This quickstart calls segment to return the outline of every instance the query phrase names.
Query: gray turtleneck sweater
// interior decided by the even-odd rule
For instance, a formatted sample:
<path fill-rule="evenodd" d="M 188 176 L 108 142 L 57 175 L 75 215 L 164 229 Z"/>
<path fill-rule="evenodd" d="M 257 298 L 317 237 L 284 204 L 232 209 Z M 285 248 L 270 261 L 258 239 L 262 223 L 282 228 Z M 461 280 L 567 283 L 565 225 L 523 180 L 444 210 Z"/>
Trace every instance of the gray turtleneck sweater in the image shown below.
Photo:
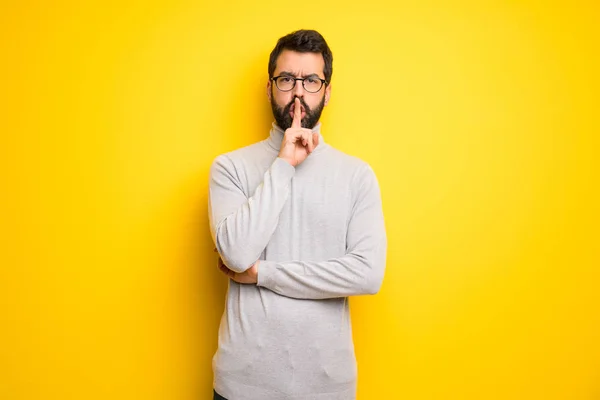
<path fill-rule="evenodd" d="M 379 186 L 374 172 L 367 163 L 340 151 L 325 142 L 320 132 L 320 122 L 312 130 L 319 133 L 319 144 L 303 163 L 294 167 L 278 156 L 284 132 L 274 122 L 269 137 L 262 141 L 218 156 L 211 165 L 209 188 L 209 216 L 211 232 L 218 251 L 227 267 L 237 272 L 244 272 L 259 259 L 258 284 L 240 284 L 230 279 L 225 308 L 220 324 L 217 350 L 213 358 L 214 387 L 219 394 L 231 400 L 350 400 L 356 397 L 357 367 L 352 336 L 348 296 L 375 293 L 379 290 L 385 271 L 387 242 Z"/>

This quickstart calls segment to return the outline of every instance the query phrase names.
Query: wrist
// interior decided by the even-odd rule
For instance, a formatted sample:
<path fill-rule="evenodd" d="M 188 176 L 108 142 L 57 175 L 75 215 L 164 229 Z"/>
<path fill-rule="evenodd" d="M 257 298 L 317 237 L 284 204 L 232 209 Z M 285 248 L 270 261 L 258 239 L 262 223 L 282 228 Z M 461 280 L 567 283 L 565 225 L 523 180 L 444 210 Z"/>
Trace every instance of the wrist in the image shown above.
<path fill-rule="evenodd" d="M 283 160 L 287 163 L 293 167 L 295 167 L 294 160 L 290 160 L 290 159 L 281 155 L 280 155 L 277 157 Z"/>

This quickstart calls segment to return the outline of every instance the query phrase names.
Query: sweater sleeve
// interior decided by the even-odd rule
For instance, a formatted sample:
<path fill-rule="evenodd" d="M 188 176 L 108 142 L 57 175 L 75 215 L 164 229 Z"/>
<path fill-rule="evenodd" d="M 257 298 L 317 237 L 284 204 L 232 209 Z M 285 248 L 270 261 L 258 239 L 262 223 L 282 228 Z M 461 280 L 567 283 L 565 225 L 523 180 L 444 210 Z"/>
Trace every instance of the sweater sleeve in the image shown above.
<path fill-rule="evenodd" d="M 212 237 L 217 249 L 225 263 L 231 270 L 241 273 L 251 267 L 259 258 L 266 246 L 277 226 L 280 213 L 289 196 L 292 177 L 295 173 L 295 168 L 283 159 L 277 157 L 265 173 L 263 181 L 256 189 L 252 196 L 248 198 L 244 192 L 233 163 L 226 155 L 220 155 L 213 162 L 210 169 L 208 205 L 209 222 Z"/>
<path fill-rule="evenodd" d="M 344 256 L 323 261 L 289 261 L 283 262 L 260 260 L 258 268 L 258 286 L 264 287 L 284 296 L 302 299 L 320 299 L 378 293 L 383 280 L 386 262 L 387 242 L 379 185 L 373 170 L 367 165 L 362 174 L 357 187 L 357 193 L 347 231 L 346 252 Z"/>

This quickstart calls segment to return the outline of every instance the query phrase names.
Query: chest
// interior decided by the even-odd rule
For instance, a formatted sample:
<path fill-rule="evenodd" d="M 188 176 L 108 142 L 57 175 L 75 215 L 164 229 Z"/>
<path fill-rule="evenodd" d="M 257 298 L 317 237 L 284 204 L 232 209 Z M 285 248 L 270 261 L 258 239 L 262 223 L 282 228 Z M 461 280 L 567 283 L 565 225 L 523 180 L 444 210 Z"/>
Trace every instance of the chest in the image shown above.
<path fill-rule="evenodd" d="M 278 225 L 272 237 L 268 247 L 273 255 L 287 259 L 291 256 L 307 259 L 315 257 L 322 259 L 343 254 L 346 246 L 346 235 L 349 221 L 352 211 L 353 191 L 350 173 L 337 165 L 326 164 L 307 160 L 297 168 L 291 181 L 288 197 L 280 213 Z M 257 168 L 247 182 L 247 195 L 252 196 L 263 180 L 268 165 L 261 168 Z M 278 254 L 282 248 L 285 252 L 291 251 L 291 255 Z"/>

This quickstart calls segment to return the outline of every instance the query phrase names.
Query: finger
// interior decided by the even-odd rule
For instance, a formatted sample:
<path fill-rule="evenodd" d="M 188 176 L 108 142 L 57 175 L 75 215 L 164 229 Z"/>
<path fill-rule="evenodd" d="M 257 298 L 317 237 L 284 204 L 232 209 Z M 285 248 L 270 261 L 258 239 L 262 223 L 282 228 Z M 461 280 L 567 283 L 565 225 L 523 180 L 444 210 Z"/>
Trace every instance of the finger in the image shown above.
<path fill-rule="evenodd" d="M 308 153 L 310 153 L 310 146 L 309 139 L 310 133 L 305 130 L 302 134 L 302 142 L 304 146 L 305 146 Z"/>
<path fill-rule="evenodd" d="M 292 127 L 295 128 L 300 128 L 301 126 L 301 105 L 300 101 L 298 97 L 296 97 L 295 100 L 294 113 L 294 117 L 292 123 Z"/>
<path fill-rule="evenodd" d="M 219 270 L 225 274 L 228 275 L 229 272 L 228 268 L 227 268 L 223 265 L 219 265 Z"/>
<path fill-rule="evenodd" d="M 311 133 L 308 133 L 308 152 L 309 154 L 313 152 L 314 148 L 314 135 L 311 131 Z"/>
<path fill-rule="evenodd" d="M 227 268 L 226 266 L 222 265 L 219 267 L 222 272 L 226 275 L 231 278 L 235 278 L 235 272 Z"/>
<path fill-rule="evenodd" d="M 313 132 L 308 129 L 307 128 L 303 134 L 303 137 L 305 145 L 309 154 L 314 150 L 314 146 L 313 139 L 314 137 Z"/>
<path fill-rule="evenodd" d="M 235 273 L 229 269 L 223 262 L 221 258 L 219 258 L 218 265 L 219 269 L 226 275 L 230 277 L 232 277 L 232 273 L 233 274 Z"/>
<path fill-rule="evenodd" d="M 318 146 L 319 142 L 319 135 L 316 131 L 314 134 L 313 132 L 313 142 L 314 148 Z"/>

